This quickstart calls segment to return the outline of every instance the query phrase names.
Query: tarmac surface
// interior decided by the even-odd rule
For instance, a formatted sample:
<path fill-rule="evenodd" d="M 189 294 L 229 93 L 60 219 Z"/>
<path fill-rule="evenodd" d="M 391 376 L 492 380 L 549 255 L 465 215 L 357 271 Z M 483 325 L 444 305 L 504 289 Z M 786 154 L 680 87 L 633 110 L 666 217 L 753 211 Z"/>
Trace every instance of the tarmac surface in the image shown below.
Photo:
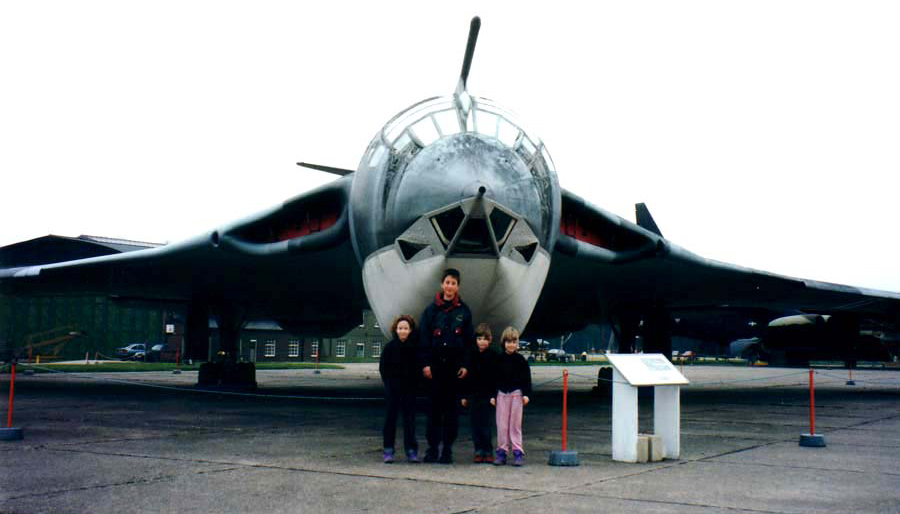
<path fill-rule="evenodd" d="M 375 364 L 350 364 L 343 370 L 258 371 L 259 397 L 196 392 L 196 373 L 114 373 L 85 375 L 17 374 L 13 426 L 24 429 L 24 441 L 0 441 L 0 514 L 169 512 L 178 513 L 418 512 L 459 513 L 633 512 L 650 513 L 900 513 L 900 370 L 854 370 L 855 387 L 846 385 L 847 370 L 816 370 L 816 430 L 826 437 L 827 448 L 800 448 L 799 434 L 809 432 L 807 371 L 798 369 L 686 366 L 683 371 L 693 384 L 682 389 L 681 458 L 646 464 L 626 464 L 611 460 L 611 401 L 592 392 L 599 366 L 570 366 L 568 449 L 578 451 L 579 467 L 548 467 L 548 453 L 561 447 L 561 367 L 532 367 L 536 390 L 524 416 L 525 467 L 473 465 L 467 416 L 463 416 L 453 465 L 381 463 L 382 389 Z M 652 397 L 641 398 L 641 429 L 652 428 Z M 419 445 L 424 449 L 424 400 L 418 418 Z M 1 375 L 2 413 L 6 413 L 7 375 Z M 397 448 L 402 448 L 402 430 L 398 430 Z"/>

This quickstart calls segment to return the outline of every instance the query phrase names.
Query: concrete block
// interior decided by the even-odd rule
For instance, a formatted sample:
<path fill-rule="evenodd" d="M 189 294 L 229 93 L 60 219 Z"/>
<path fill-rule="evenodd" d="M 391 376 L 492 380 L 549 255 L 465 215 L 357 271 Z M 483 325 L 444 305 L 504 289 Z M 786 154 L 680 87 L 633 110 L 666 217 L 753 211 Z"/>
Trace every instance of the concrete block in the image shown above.
<path fill-rule="evenodd" d="M 18 427 L 11 427 L 7 428 L 0 428 L 0 441 L 15 441 L 23 439 L 23 433 L 22 428 Z"/>
<path fill-rule="evenodd" d="M 651 434 L 641 434 L 646 437 L 647 437 L 649 445 L 648 450 L 648 457 L 650 462 L 656 462 L 664 460 L 665 456 L 665 449 L 661 435 Z"/>
<path fill-rule="evenodd" d="M 579 466 L 577 451 L 551 451 L 549 458 L 548 464 L 552 466 Z"/>
<path fill-rule="evenodd" d="M 637 457 L 636 462 L 640 463 L 644 463 L 648 462 L 649 456 L 649 438 L 645 435 L 638 435 L 637 442 Z"/>
<path fill-rule="evenodd" d="M 801 434 L 799 441 L 799 446 L 810 447 L 826 447 L 826 442 L 824 436 L 820 434 Z"/>

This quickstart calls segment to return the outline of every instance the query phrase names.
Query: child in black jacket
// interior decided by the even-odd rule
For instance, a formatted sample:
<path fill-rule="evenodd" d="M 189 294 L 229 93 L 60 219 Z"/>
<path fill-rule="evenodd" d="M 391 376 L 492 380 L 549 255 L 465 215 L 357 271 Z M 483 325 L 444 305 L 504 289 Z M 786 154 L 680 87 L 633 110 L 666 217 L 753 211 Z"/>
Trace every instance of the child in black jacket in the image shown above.
<path fill-rule="evenodd" d="M 468 399 L 462 399 L 462 407 L 469 407 L 471 418 L 471 427 L 475 453 L 473 463 L 494 463 L 492 438 L 493 410 L 490 401 L 497 393 L 496 378 L 497 353 L 489 347 L 492 339 L 492 334 L 489 325 L 482 323 L 475 330 L 475 334 L 477 350 L 474 354 L 471 363 L 471 369 L 468 375 Z"/>
<path fill-rule="evenodd" d="M 403 412 L 404 447 L 408 462 L 418 463 L 418 447 L 415 434 L 415 408 L 416 388 L 419 372 L 416 339 L 412 334 L 415 330 L 415 322 L 410 315 L 401 315 L 394 320 L 391 326 L 392 339 L 385 347 L 380 357 L 379 370 L 385 387 L 387 406 L 383 435 L 384 463 L 394 463 L 394 444 L 398 413 Z"/>
<path fill-rule="evenodd" d="M 528 404 L 531 393 L 531 380 L 530 369 L 526 360 L 518 353 L 519 335 L 518 331 L 512 327 L 507 327 L 500 338 L 503 350 L 498 359 L 497 372 L 497 389 L 496 398 L 491 398 L 491 403 L 496 406 L 497 434 L 497 449 L 494 465 L 506 464 L 508 452 L 511 445 L 513 460 L 512 465 L 519 466 L 523 465 L 524 451 L 522 440 L 522 427 L 523 407 Z"/>

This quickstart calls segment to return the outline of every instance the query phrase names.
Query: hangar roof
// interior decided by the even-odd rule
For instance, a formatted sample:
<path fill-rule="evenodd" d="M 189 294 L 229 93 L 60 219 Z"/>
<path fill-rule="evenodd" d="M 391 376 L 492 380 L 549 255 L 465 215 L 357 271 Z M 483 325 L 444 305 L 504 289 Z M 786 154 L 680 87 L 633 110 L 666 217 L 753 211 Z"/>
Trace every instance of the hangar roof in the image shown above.
<path fill-rule="evenodd" d="M 52 234 L 30 240 L 17 243 L 0 248 L 0 267 L 17 267 L 51 263 L 120 253 L 157 247 L 163 244 L 86 235 L 75 237 L 60 236 Z"/>

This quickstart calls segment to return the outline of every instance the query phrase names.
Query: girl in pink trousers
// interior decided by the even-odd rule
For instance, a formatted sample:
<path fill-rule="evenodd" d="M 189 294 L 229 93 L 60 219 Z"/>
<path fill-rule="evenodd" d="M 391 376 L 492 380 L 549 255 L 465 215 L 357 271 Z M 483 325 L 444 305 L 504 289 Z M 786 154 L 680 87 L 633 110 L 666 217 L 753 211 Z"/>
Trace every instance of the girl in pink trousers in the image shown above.
<path fill-rule="evenodd" d="M 503 332 L 501 338 L 502 352 L 497 361 L 497 396 L 489 401 L 496 407 L 497 445 L 494 465 L 503 465 L 507 463 L 507 459 L 511 446 L 512 452 L 512 466 L 519 466 L 523 465 L 524 451 L 522 440 L 522 425 L 523 407 L 528 404 L 531 391 L 531 380 L 530 369 L 525 358 L 518 353 L 519 333 L 514 327 L 508 327 Z"/>

